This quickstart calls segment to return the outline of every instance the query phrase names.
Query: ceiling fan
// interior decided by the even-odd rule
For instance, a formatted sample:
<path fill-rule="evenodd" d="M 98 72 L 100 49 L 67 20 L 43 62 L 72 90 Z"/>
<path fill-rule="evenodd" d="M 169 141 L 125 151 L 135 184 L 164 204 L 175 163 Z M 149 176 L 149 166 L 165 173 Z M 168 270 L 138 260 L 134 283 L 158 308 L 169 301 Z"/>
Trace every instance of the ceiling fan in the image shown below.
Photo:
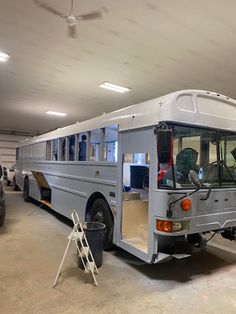
<path fill-rule="evenodd" d="M 39 6 L 39 7 L 48 11 L 65 19 L 66 19 L 67 24 L 68 28 L 68 36 L 72 38 L 76 38 L 77 36 L 76 29 L 76 25 L 78 21 L 83 21 L 102 18 L 102 14 L 101 11 L 94 11 L 87 14 L 78 15 L 74 15 L 73 10 L 74 0 L 71 0 L 71 4 L 70 13 L 68 14 L 61 12 L 45 3 L 40 0 L 33 0 L 35 4 Z"/>

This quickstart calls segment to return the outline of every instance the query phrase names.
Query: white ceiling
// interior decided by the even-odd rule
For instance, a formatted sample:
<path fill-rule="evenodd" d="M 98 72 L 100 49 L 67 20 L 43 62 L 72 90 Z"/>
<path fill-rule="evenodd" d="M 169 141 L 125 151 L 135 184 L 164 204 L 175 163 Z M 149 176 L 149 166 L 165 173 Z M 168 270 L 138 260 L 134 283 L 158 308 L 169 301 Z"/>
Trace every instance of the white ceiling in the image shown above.
<path fill-rule="evenodd" d="M 75 0 L 75 13 L 80 14 L 103 8 L 103 20 L 78 22 L 78 39 L 67 38 L 65 20 L 35 6 L 32 0 L 0 0 L 0 49 L 10 54 L 11 58 L 7 64 L 0 64 L 0 130 L 11 130 L 38 133 L 79 121 L 132 104 L 156 97 L 176 90 L 192 88 L 211 90 L 236 98 L 235 78 L 236 74 L 236 0 L 230 0 L 117 0 Z M 130 93 L 124 94 L 116 94 L 97 87 L 102 81 L 109 81 L 133 88 Z M 68 12 L 71 0 L 43 0 L 60 11 Z M 44 114 L 46 110 L 68 112 L 67 118 L 50 117 Z"/>

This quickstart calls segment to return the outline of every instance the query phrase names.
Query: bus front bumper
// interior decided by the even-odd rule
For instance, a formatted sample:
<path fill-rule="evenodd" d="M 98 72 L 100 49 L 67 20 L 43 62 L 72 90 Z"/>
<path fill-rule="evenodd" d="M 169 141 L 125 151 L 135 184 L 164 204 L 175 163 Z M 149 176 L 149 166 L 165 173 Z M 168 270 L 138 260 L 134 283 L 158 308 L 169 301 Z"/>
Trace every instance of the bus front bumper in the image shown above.
<path fill-rule="evenodd" d="M 167 220 L 161 217 L 155 217 L 156 221 L 156 230 L 154 232 L 159 235 L 174 237 L 178 237 L 178 236 L 204 232 L 217 230 L 221 230 L 232 227 L 236 226 L 236 210 L 234 211 L 230 211 L 218 213 L 206 214 L 196 216 L 180 218 L 173 219 Z M 170 231 L 166 228 L 159 228 L 160 224 L 157 223 L 159 221 L 172 222 L 172 230 Z M 181 225 L 181 228 L 174 230 L 176 226 Z"/>

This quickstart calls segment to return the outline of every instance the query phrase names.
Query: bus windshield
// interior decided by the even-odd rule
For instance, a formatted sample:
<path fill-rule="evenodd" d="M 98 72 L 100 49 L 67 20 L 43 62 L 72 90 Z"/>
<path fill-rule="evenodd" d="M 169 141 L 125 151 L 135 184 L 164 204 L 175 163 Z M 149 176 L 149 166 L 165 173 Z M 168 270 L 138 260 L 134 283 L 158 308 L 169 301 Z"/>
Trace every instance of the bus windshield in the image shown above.
<path fill-rule="evenodd" d="M 206 186 L 223 187 L 236 186 L 236 133 L 220 130 L 215 130 L 204 128 L 198 128 L 189 126 L 175 125 L 171 125 L 169 125 L 173 132 L 173 164 L 171 169 L 167 171 L 164 177 L 159 182 L 159 188 L 178 189 L 193 188 L 188 176 L 190 169 L 194 170 L 198 174 L 199 178 Z"/>

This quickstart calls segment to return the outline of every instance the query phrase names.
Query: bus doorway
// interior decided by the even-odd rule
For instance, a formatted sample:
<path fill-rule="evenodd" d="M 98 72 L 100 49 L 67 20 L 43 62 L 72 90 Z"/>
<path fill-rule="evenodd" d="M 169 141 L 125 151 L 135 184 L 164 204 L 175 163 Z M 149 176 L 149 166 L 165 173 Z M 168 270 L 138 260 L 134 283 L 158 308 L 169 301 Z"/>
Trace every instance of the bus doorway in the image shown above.
<path fill-rule="evenodd" d="M 122 212 L 122 239 L 146 253 L 147 253 L 148 233 L 148 219 L 149 197 L 149 169 L 150 153 L 130 153 L 128 154 L 124 154 L 123 161 L 123 189 Z"/>
<path fill-rule="evenodd" d="M 120 231 L 116 232 L 119 236 L 119 245 L 126 250 L 142 259 L 147 261 L 150 242 L 149 233 L 150 191 L 150 170 L 153 142 L 153 130 L 149 130 L 140 130 L 130 131 L 127 133 L 122 133 L 120 137 L 120 150 L 119 155 L 120 161 L 118 164 L 120 176 L 119 185 L 120 190 L 118 206 L 118 215 L 120 218 L 120 223 L 117 227 Z"/>

